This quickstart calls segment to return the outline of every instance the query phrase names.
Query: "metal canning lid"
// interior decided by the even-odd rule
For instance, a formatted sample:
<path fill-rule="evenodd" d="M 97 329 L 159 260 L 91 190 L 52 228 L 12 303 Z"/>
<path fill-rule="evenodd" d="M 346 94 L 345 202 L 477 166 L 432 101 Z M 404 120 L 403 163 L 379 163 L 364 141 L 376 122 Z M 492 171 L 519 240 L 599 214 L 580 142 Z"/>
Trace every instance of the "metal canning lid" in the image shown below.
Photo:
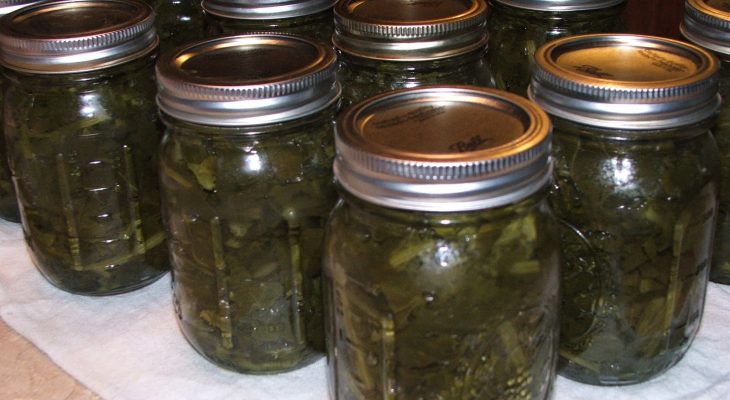
<path fill-rule="evenodd" d="M 205 12 L 215 15 L 227 18 L 231 18 L 253 20 L 264 20 L 281 19 L 299 17 L 311 15 L 324 11 L 333 7 L 337 0 L 202 0 L 201 5 Z"/>
<path fill-rule="evenodd" d="M 325 108 L 337 101 L 341 91 L 335 77 L 336 67 L 336 54 L 331 47 L 301 36 L 270 33 L 258 33 L 217 38 L 192 43 L 163 54 L 157 62 L 156 72 L 158 84 L 157 103 L 162 111 L 180 120 L 214 126 L 244 126 L 268 124 L 291 120 L 312 114 Z"/>
<path fill-rule="evenodd" d="M 714 115 L 720 103 L 718 92 L 719 64 L 712 54 L 695 45 L 675 40 L 650 36 L 607 34 L 592 34 L 567 37 L 546 43 L 536 51 L 532 78 L 528 93 L 529 97 L 543 107 L 549 114 L 582 124 L 599 127 L 632 130 L 645 130 L 671 128 L 699 122 Z"/>
<path fill-rule="evenodd" d="M 684 18 L 680 26 L 681 33 L 690 41 L 704 48 L 726 55 L 730 55 L 730 3 L 726 0 L 686 0 Z"/>
<path fill-rule="evenodd" d="M 436 212 L 468 211 L 498 207 L 518 201 L 536 192 L 548 182 L 552 165 L 550 157 L 551 124 L 548 116 L 536 105 L 523 97 L 502 91 L 473 86 L 424 86 L 413 89 L 405 89 L 382 94 L 356 104 L 346 110 L 338 119 L 335 138 L 337 154 L 334 164 L 335 177 L 348 192 L 368 202 L 391 208 Z"/>
<path fill-rule="evenodd" d="M 583 11 L 601 9 L 615 6 L 625 2 L 627 0 L 491 0 L 503 4 L 514 7 L 538 11 L 564 12 L 577 11 Z"/>
<path fill-rule="evenodd" d="M 332 40 L 339 50 L 356 56 L 370 59 L 396 61 L 425 61 L 447 58 L 486 48 L 488 36 L 486 28 L 487 5 L 485 0 L 402 1 L 385 0 L 341 0 L 334 8 L 336 30 Z"/>
<path fill-rule="evenodd" d="M 81 72 L 101 69 L 124 63 L 147 54 L 156 48 L 158 41 L 154 24 L 154 14 L 150 6 L 139 0 L 107 0 L 101 1 L 64 0 L 37 3 L 20 9 L 1 18 L 0 25 L 0 62 L 10 69 L 34 73 L 48 74 Z"/>
<path fill-rule="evenodd" d="M 0 15 L 4 15 L 14 11 L 25 6 L 41 1 L 43 0 L 0 0 Z"/>

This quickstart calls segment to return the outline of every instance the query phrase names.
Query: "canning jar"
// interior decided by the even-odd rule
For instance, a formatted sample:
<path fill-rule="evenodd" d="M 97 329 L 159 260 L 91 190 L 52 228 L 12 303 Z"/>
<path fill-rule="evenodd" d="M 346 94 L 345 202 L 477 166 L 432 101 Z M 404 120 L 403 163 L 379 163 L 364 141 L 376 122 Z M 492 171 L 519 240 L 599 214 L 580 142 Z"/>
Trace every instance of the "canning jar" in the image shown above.
<path fill-rule="evenodd" d="M 198 0 L 146 0 L 153 7 L 155 14 L 156 27 L 160 42 L 159 46 L 161 53 L 170 48 L 205 38 L 203 11 Z"/>
<path fill-rule="evenodd" d="M 488 58 L 493 75 L 496 87 L 522 95 L 526 95 L 531 76 L 534 52 L 542 44 L 561 37 L 579 34 L 621 32 L 625 30 L 620 16 L 626 0 L 489 0 L 491 12 L 488 22 L 489 36 L 489 49 Z"/>
<path fill-rule="evenodd" d="M 549 399 L 555 374 L 558 334 L 559 268 L 558 226 L 546 202 L 551 170 L 549 117 L 527 99 L 505 92 L 471 86 L 426 86 L 387 93 L 365 100 L 343 112 L 336 126 L 336 158 L 333 169 L 342 196 L 330 217 L 325 242 L 324 276 L 329 389 L 331 399 L 458 399 Z"/>
<path fill-rule="evenodd" d="M 321 252 L 326 217 L 337 199 L 332 177 L 334 115 L 337 111 L 340 89 L 335 79 L 336 57 L 333 48 L 300 36 L 260 33 L 219 38 L 195 43 L 162 56 L 157 67 L 159 86 L 158 103 L 167 126 L 161 150 L 161 188 L 172 263 L 174 305 L 181 330 L 193 347 L 212 362 L 235 371 L 254 373 L 273 373 L 299 368 L 319 358 L 324 350 L 321 290 Z"/>
<path fill-rule="evenodd" d="M 714 136 L 720 151 L 721 173 L 722 180 L 717 225 L 714 242 L 710 280 L 719 283 L 730 284 L 730 99 L 730 3 L 726 2 L 709 0 L 686 0 L 685 5 L 685 12 L 684 19 L 680 27 L 682 34 L 690 41 L 714 53 L 720 59 L 720 75 L 719 90 L 723 100 L 713 131 Z"/>
<path fill-rule="evenodd" d="M 492 86 L 491 75 L 485 58 L 488 37 L 486 29 L 487 7 L 485 0 L 445 0 L 437 2 L 418 1 L 396 2 L 389 0 L 372 0 L 366 1 L 344 0 L 337 3 L 334 10 L 336 31 L 332 38 L 340 59 L 339 79 L 343 86 L 343 100 L 348 104 L 363 100 L 376 94 L 396 89 L 411 88 L 428 84 L 470 84 L 482 86 Z"/>
<path fill-rule="evenodd" d="M 554 125 L 555 186 L 550 200 L 561 222 L 563 250 L 560 373 L 572 379 L 597 385 L 619 385 L 641 382 L 658 375 L 676 363 L 686 352 L 697 332 L 703 311 L 719 192 L 719 159 L 717 146 L 709 130 L 718 107 L 718 64 L 712 55 L 696 46 L 658 37 L 626 35 L 584 35 L 555 40 L 538 49 L 529 95 L 551 115 Z"/>
<path fill-rule="evenodd" d="M 69 0 L 38 3 L 7 15 L 0 22 L 0 56 L 9 84 L 5 99 L 5 132 L 10 166 L 16 186 L 26 241 L 35 265 L 51 283 L 69 292 L 98 295 L 118 293 L 146 285 L 160 277 L 168 268 L 159 203 L 157 161 L 158 142 L 161 136 L 155 106 L 154 64 L 158 39 L 155 33 L 152 9 L 144 3 L 133 0 L 86 1 Z"/>
<path fill-rule="evenodd" d="M 334 30 L 334 26 L 332 8 L 337 0 L 273 0 L 263 1 L 241 0 L 203 0 L 201 4 L 205 14 L 205 31 L 208 36 L 230 35 L 254 32 L 278 32 L 302 35 L 316 39 L 329 44 Z"/>
<path fill-rule="evenodd" d="M 20 222 L 20 216 L 13 182 L 11 177 L 11 173 L 7 161 L 7 153 L 4 138 L 0 136 L 0 218 L 13 222 Z M 2 0 L 0 3 L 0 15 L 5 15 L 22 7 L 40 1 L 38 0 Z M 4 76 L 0 75 L 0 110 L 2 110 L 2 105 L 4 92 L 8 85 L 7 80 Z M 0 112 L 0 127 L 3 123 L 2 112 Z"/>

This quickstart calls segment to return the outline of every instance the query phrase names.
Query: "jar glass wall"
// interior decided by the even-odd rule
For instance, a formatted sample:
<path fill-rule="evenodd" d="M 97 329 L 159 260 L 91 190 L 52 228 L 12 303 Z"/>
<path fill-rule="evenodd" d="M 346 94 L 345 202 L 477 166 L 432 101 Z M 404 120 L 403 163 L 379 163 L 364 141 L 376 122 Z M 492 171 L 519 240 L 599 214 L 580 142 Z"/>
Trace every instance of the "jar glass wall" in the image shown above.
<path fill-rule="evenodd" d="M 324 276 L 329 389 L 331 398 L 408 400 L 422 398 L 550 398 L 557 359 L 560 248 L 557 223 L 547 203 L 551 167 L 550 148 L 551 126 L 547 115 L 528 99 L 502 91 L 472 86 L 429 85 L 382 94 L 357 103 L 343 112 L 336 124 L 334 173 L 342 197 L 329 219 L 325 241 Z"/>
<path fill-rule="evenodd" d="M 344 192 L 330 219 L 326 245 L 325 276 L 325 301 L 328 305 L 328 372 L 331 398 L 381 399 L 385 392 L 391 399 L 438 398 L 549 398 L 555 371 L 557 330 L 559 244 L 556 224 L 546 201 L 546 191 L 542 190 L 529 198 L 503 208 L 462 213 L 429 213 L 398 210 L 367 204 Z"/>
<path fill-rule="evenodd" d="M 6 70 L 10 85 L 7 91 L 5 130 L 9 156 L 23 217 L 23 229 L 34 263 L 49 281 L 62 289 L 82 294 L 110 294 L 129 290 L 148 284 L 161 276 L 168 268 L 160 211 L 156 168 L 161 131 L 154 101 L 155 87 L 153 76 L 154 55 L 102 71 L 64 75 L 24 74 Z"/>
<path fill-rule="evenodd" d="M 190 343 L 202 354 L 217 364 L 237 371 L 258 373 L 279 372 L 303 366 L 319 358 L 324 349 L 320 275 L 321 251 L 326 216 L 334 205 L 336 194 L 332 181 L 331 164 L 334 155 L 332 128 L 334 107 L 317 115 L 294 122 L 245 128 L 218 128 L 181 122 L 172 118 L 166 118 L 168 129 L 162 144 L 161 173 L 166 224 L 170 233 L 170 250 L 173 261 L 173 286 L 174 303 L 181 329 Z"/>
<path fill-rule="evenodd" d="M 279 32 L 302 35 L 316 39 L 327 44 L 331 43 L 331 38 L 334 31 L 334 26 L 332 8 L 311 14 L 286 18 L 255 19 L 237 18 L 230 15 L 217 15 L 210 12 L 205 12 L 205 32 L 208 37 L 257 32 Z"/>
<path fill-rule="evenodd" d="M 621 32 L 625 30 L 620 16 L 624 6 L 622 2 L 613 6 L 571 11 L 549 11 L 551 1 L 544 1 L 546 10 L 523 8 L 510 5 L 508 1 L 489 0 L 491 13 L 488 20 L 489 40 L 489 51 L 487 55 L 495 83 L 495 87 L 525 96 L 532 72 L 534 52 L 543 43 L 565 36 L 589 33 L 598 33 Z"/>
<path fill-rule="evenodd" d="M 172 260 L 173 296 L 179 327 L 192 346 L 211 362 L 234 371 L 258 374 L 278 373 L 302 367 L 322 356 L 324 343 L 321 278 L 321 258 L 326 217 L 334 206 L 337 197 L 332 177 L 334 118 L 339 109 L 340 87 L 335 78 L 336 54 L 331 47 L 301 35 L 260 33 L 212 38 L 164 54 L 157 65 L 158 103 L 168 128 L 162 142 L 161 169 L 162 204 Z"/>
<path fill-rule="evenodd" d="M 717 147 L 709 131 L 710 122 L 676 129 L 635 132 L 596 129 L 554 118 L 555 188 L 551 195 L 551 203 L 560 221 L 563 246 L 561 344 L 559 373 L 573 379 L 591 384 L 612 385 L 642 382 L 660 374 L 680 360 L 691 344 L 699 328 L 704 304 L 719 185 Z"/>

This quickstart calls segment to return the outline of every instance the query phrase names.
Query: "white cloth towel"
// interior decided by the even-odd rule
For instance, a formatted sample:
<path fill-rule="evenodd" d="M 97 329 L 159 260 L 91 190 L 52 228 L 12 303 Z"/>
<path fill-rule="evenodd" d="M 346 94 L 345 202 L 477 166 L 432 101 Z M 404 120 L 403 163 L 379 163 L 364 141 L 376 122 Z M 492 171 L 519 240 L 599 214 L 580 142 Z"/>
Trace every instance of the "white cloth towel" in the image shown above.
<path fill-rule="evenodd" d="M 294 372 L 276 375 L 262 376 L 243 375 L 224 370 L 209 363 L 196 353 L 183 338 L 176 324 L 169 291 L 169 275 L 147 287 L 131 293 L 105 297 L 91 297 L 71 295 L 53 287 L 45 281 L 30 261 L 19 225 L 0 221 L 0 318 L 46 353 L 64 370 L 105 399 L 116 400 L 217 400 L 327 400 L 324 360 Z M 553 400 L 644 400 L 730 400 L 730 287 L 711 283 L 702 327 L 691 349 L 681 362 L 665 374 L 647 383 L 632 386 L 605 388 L 580 384 L 558 377 Z"/>

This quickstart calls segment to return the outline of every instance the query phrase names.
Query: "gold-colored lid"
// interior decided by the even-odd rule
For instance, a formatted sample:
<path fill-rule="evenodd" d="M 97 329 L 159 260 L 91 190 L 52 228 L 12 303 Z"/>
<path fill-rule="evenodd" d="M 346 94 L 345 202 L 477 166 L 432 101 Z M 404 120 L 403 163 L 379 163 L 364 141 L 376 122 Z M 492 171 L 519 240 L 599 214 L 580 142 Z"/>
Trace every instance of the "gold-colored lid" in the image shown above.
<path fill-rule="evenodd" d="M 372 0 L 342 0 L 337 3 L 334 8 L 336 30 L 333 39 L 335 46 L 341 51 L 363 58 L 394 61 L 423 61 L 447 58 L 486 48 L 488 36 L 486 28 L 487 6 L 486 0 L 442 0 L 434 2 L 416 1 Z"/>
<path fill-rule="evenodd" d="M 730 55 L 730 2 L 723 0 L 686 0 L 684 17 L 680 27 L 681 33 L 690 41 L 702 47 L 722 54 L 727 56 Z"/>
<path fill-rule="evenodd" d="M 674 40 L 650 36 L 607 34 L 568 36 L 545 44 L 535 52 L 535 65 L 528 95 L 549 113 L 578 123 L 609 128 L 628 129 L 658 129 L 691 124 L 712 116 L 719 105 L 718 86 L 719 64 L 713 55 L 697 46 Z"/>
<path fill-rule="evenodd" d="M 0 61 L 8 68 L 21 71 L 46 74 L 71 73 L 103 69 L 142 57 L 155 49 L 158 42 L 154 21 L 154 13 L 150 6 L 139 0 L 111 0 L 99 1 L 77 0 L 62 0 L 36 3 L 3 16 L 0 25 Z"/>
<path fill-rule="evenodd" d="M 338 180 L 349 192 L 368 201 L 388 207 L 427 211 L 458 211 L 491 208 L 515 202 L 533 193 L 546 183 L 551 165 L 549 155 L 551 126 L 548 116 L 535 104 L 522 97 L 502 91 L 472 86 L 426 86 L 386 93 L 361 102 L 347 109 L 339 118 L 336 130 L 336 146 L 338 154 L 335 163 L 335 174 Z"/>
<path fill-rule="evenodd" d="M 157 102 L 162 111 L 180 120 L 214 126 L 245 126 L 269 124 L 292 120 L 315 113 L 338 101 L 341 90 L 335 76 L 337 66 L 335 51 L 331 47 L 303 36 L 272 33 L 253 33 L 241 35 L 219 37 L 186 44 L 166 52 L 159 58 L 156 67 L 158 90 Z"/>

